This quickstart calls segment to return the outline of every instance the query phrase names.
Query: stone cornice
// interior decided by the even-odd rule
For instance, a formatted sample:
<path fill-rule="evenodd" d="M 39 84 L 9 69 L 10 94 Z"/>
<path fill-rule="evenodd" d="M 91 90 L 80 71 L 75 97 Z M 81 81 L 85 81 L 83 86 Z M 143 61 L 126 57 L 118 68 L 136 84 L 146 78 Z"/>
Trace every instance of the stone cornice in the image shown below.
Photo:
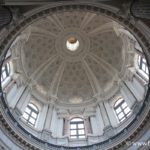
<path fill-rule="evenodd" d="M 11 119 L 13 118 L 8 118 L 8 113 L 7 116 L 7 121 L 5 118 L 6 116 L 0 112 L 0 124 L 1 128 L 4 132 L 10 138 L 18 145 L 24 149 L 30 148 L 33 150 L 40 150 L 41 148 L 45 148 L 45 142 L 41 140 L 37 140 L 37 138 L 30 134 L 26 132 L 27 133 L 22 133 L 26 131 L 21 131 L 21 129 L 20 125 L 16 122 L 14 122 Z M 104 142 L 96 144 L 96 148 L 98 149 L 102 147 L 108 147 L 109 150 L 124 149 L 128 147 L 127 142 L 132 142 L 136 140 L 142 135 L 143 135 L 150 126 L 150 111 L 149 111 L 144 119 L 141 120 L 143 120 L 142 122 L 134 132 L 129 131 L 133 129 L 133 126 L 137 126 L 133 123 L 134 124 L 130 126 L 130 125 L 128 126 L 130 130 L 126 129 L 121 132 L 123 133 L 118 133 L 120 134 Z M 48 143 L 47 144 L 48 148 L 49 148 L 52 150 L 56 147 L 60 148 L 64 146 L 55 146 Z M 120 141 L 120 137 L 125 136 L 130 133 L 130 135 L 129 137 L 125 139 Z M 86 149 L 89 150 L 94 146 L 87 146 L 86 145 Z M 63 147 L 67 150 L 68 149 L 75 149 L 73 148 Z M 111 144 L 116 146 L 111 147 L 111 148 L 109 147 Z M 84 149 L 85 147 L 80 147 L 80 149 Z M 14 124 L 10 126 L 10 122 L 11 120 L 11 125 L 12 123 Z M 15 130 L 13 129 L 15 126 L 16 129 Z M 113 140 L 117 142 L 113 143 Z M 108 145 L 104 145 L 107 143 L 108 143 Z M 136 123 L 138 118 L 136 119 Z M 8 112 L 7 110 L 5 113 Z M 9 119 L 9 124 L 8 122 Z M 13 126 L 13 128 L 11 127 Z M 30 139 L 30 143 L 29 141 Z M 18 132 L 20 133 L 17 133 Z"/>

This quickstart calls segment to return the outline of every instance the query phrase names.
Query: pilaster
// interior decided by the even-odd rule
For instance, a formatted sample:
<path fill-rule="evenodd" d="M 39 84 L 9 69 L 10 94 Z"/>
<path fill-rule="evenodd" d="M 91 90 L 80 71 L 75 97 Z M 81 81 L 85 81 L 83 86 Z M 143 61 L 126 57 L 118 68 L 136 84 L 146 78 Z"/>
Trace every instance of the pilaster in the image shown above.
<path fill-rule="evenodd" d="M 122 95 L 122 96 L 127 103 L 130 109 L 132 109 L 133 105 L 135 104 L 136 100 L 135 96 L 133 94 L 124 82 L 122 82 L 121 85 L 120 91 Z"/>

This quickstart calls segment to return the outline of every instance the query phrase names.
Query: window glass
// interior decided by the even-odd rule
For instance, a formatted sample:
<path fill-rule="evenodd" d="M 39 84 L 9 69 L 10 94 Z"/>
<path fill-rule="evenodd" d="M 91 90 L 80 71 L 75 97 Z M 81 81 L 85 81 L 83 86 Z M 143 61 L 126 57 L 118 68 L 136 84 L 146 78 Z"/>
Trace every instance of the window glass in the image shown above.
<path fill-rule="evenodd" d="M 79 136 L 80 139 L 85 138 L 85 136 Z"/>
<path fill-rule="evenodd" d="M 31 119 L 30 117 L 29 122 L 33 124 L 35 123 L 35 120 L 32 118 Z"/>
<path fill-rule="evenodd" d="M 27 106 L 26 111 L 29 115 L 31 111 Z"/>
<path fill-rule="evenodd" d="M 23 116 L 25 119 L 28 119 L 28 114 L 24 113 Z"/>
<path fill-rule="evenodd" d="M 38 111 L 37 107 L 31 103 L 28 105 L 36 111 Z"/>
<path fill-rule="evenodd" d="M 122 101 L 122 99 L 121 99 L 117 100 L 117 102 L 115 104 L 115 106 L 118 106 Z"/>
<path fill-rule="evenodd" d="M 1 74 L 1 82 L 4 82 L 10 75 L 10 67 L 9 63 L 5 63 L 2 67 Z"/>
<path fill-rule="evenodd" d="M 82 135 L 84 134 L 84 130 L 78 130 L 78 132 L 81 136 Z"/>
<path fill-rule="evenodd" d="M 70 121 L 73 122 L 83 121 L 83 120 L 79 118 L 75 118 Z"/>
<path fill-rule="evenodd" d="M 78 124 L 78 128 L 84 128 L 84 125 L 82 124 Z"/>
<path fill-rule="evenodd" d="M 127 118 L 131 113 L 131 109 L 130 109 L 125 101 L 121 98 L 118 100 L 117 100 L 114 106 L 114 109 L 118 118 L 119 122 L 121 122 Z"/>
<path fill-rule="evenodd" d="M 71 124 L 71 129 L 76 129 L 76 125 L 75 124 Z"/>
<path fill-rule="evenodd" d="M 32 117 L 35 118 L 37 117 L 37 114 L 34 112 L 32 112 Z"/>
<path fill-rule="evenodd" d="M 33 104 L 29 103 L 31 104 L 27 104 L 29 105 L 27 106 L 23 115 L 23 119 L 24 119 L 26 123 L 32 126 L 35 126 L 35 122 L 36 123 L 39 112 L 37 107 Z"/>
<path fill-rule="evenodd" d="M 126 114 L 130 112 L 130 109 L 127 107 L 124 111 Z"/>
<path fill-rule="evenodd" d="M 76 135 L 77 134 L 76 130 L 71 130 L 71 135 Z"/>
<path fill-rule="evenodd" d="M 127 115 L 127 117 L 131 114 L 131 110 Z"/>
<path fill-rule="evenodd" d="M 123 118 L 124 116 L 123 112 L 121 112 L 118 116 L 119 119 Z"/>
<path fill-rule="evenodd" d="M 121 122 L 125 120 L 125 118 L 123 118 L 119 121 Z"/>
<path fill-rule="evenodd" d="M 116 111 L 117 114 L 121 112 L 121 108 L 117 108 Z"/>
<path fill-rule="evenodd" d="M 148 67 L 146 61 L 146 59 L 142 56 L 139 55 L 138 58 L 138 65 L 140 70 L 142 70 L 142 72 L 148 75 L 149 74 Z"/>
<path fill-rule="evenodd" d="M 85 138 L 85 128 L 83 119 L 79 118 L 75 118 L 71 120 L 70 123 L 70 138 L 73 139 L 78 139 Z"/>
<path fill-rule="evenodd" d="M 71 139 L 77 139 L 77 136 L 71 136 Z"/>
<path fill-rule="evenodd" d="M 123 108 L 127 107 L 127 103 L 125 102 L 123 103 L 122 104 L 122 108 Z"/>

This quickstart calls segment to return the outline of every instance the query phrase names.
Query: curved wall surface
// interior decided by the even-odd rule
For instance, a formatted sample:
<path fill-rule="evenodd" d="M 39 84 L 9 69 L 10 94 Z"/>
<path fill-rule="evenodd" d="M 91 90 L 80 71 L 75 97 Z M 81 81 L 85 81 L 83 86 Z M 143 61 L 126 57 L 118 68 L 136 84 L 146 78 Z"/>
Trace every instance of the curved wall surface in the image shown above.
<path fill-rule="evenodd" d="M 128 149 L 128 148 L 132 150 L 134 148 L 133 142 L 139 141 L 148 141 L 149 139 L 148 135 L 149 131 L 149 111 L 150 107 L 149 92 L 149 84 L 148 82 L 147 93 L 140 109 L 135 116 L 132 116 L 132 121 L 127 125 L 125 129 L 121 129 L 119 133 L 114 136 L 107 139 L 101 142 L 92 145 L 86 146 L 78 146 L 78 144 L 73 147 L 63 146 L 59 146 L 57 142 L 48 142 L 45 140 L 41 139 L 34 135 L 34 133 L 30 132 L 23 127 L 24 125 L 20 123 L 17 119 L 17 113 L 13 114 L 12 110 L 10 110 L 5 100 L 5 95 L 1 88 L 1 105 L 0 110 L 1 127 L 2 131 L 0 132 L 1 138 L 1 144 L 6 150 L 9 149 L 15 150 L 24 149 L 36 149 L 34 150 L 43 149 L 52 149 L 50 150 L 58 149 L 62 150 L 63 149 L 84 149 L 88 150 L 109 149 Z M 0 33 L 1 33 L 0 44 L 0 52 L 2 53 L 1 62 L 5 60 L 4 56 L 12 43 L 19 34 L 29 25 L 33 22 L 44 16 L 57 12 L 61 12 L 71 10 L 69 11 L 76 10 L 84 10 L 98 14 L 106 16 L 116 21 L 122 25 L 128 30 L 132 33 L 139 43 L 142 48 L 144 53 L 147 60 L 148 66 L 150 62 L 149 53 L 149 47 L 150 49 L 149 41 L 150 29 L 142 22 L 134 19 L 134 18 L 123 15 L 118 13 L 118 9 L 114 7 L 110 7 L 109 5 L 102 5 L 98 3 L 86 3 L 76 4 L 76 2 L 65 2 L 63 3 L 53 3 L 55 4 L 40 7 L 24 14 L 24 17 L 18 18 L 17 23 L 13 22 L 7 28 L 3 28 Z M 43 135 L 47 136 L 47 133 L 43 133 Z M 69 140 L 66 137 L 65 141 Z M 65 139 L 61 139 L 60 144 L 63 140 Z M 140 138 L 141 136 L 140 140 L 136 140 Z M 7 133 L 6 135 L 3 133 Z M 133 143 L 129 143 L 132 141 Z"/>

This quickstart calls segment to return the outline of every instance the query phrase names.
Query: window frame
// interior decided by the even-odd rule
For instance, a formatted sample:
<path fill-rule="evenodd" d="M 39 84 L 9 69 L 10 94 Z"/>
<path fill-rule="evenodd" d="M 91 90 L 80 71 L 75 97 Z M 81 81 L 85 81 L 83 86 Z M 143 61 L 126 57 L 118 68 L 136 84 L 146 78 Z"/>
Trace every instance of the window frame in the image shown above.
<path fill-rule="evenodd" d="M 81 140 L 86 138 L 85 128 L 85 124 L 83 119 L 78 117 L 76 117 L 70 120 L 70 138 L 70 139 L 75 140 Z M 76 134 L 71 134 L 71 131 L 76 131 Z M 75 119 L 79 119 L 82 121 L 72 121 Z M 75 126 L 74 130 L 71 126 L 74 125 Z M 81 131 L 85 132 L 83 134 L 79 132 Z M 83 127 L 79 127 L 79 125 L 83 125 Z"/>
<path fill-rule="evenodd" d="M 149 76 L 149 72 L 147 62 L 145 58 L 146 57 L 144 57 L 140 55 L 138 55 L 138 66 L 141 71 L 145 74 Z"/>
<path fill-rule="evenodd" d="M 7 62 L 3 64 L 1 70 L 1 83 L 4 83 L 10 75 L 11 71 L 10 73 L 10 64 L 11 63 Z M 4 75 L 5 74 L 7 75 Z"/>
<path fill-rule="evenodd" d="M 29 103 L 26 108 L 24 112 L 22 118 L 23 116 L 24 121 L 28 124 L 33 127 L 35 127 L 38 117 L 39 113 L 39 109 L 38 108 L 35 104 L 31 103 Z M 35 113 L 36 115 L 36 117 L 32 117 L 34 116 L 31 114 Z M 34 123 L 31 122 L 30 119 L 33 119 L 34 121 Z M 24 117 L 25 113 L 27 116 L 27 118 Z M 27 112 L 27 109 L 31 110 L 29 111 L 31 112 Z"/>
<path fill-rule="evenodd" d="M 125 120 L 131 115 L 132 111 L 131 110 L 123 98 L 119 98 L 115 103 L 114 106 L 114 110 L 117 117 L 119 121 L 119 122 L 123 122 Z M 122 114 L 123 114 L 123 117 L 120 118 L 119 115 Z M 120 109 L 122 111 L 117 112 L 117 109 Z M 128 109 L 130 110 L 126 113 L 125 110 Z M 123 107 L 124 103 L 126 105 L 127 106 Z M 119 101 L 120 101 L 117 105 L 115 104 Z"/>

